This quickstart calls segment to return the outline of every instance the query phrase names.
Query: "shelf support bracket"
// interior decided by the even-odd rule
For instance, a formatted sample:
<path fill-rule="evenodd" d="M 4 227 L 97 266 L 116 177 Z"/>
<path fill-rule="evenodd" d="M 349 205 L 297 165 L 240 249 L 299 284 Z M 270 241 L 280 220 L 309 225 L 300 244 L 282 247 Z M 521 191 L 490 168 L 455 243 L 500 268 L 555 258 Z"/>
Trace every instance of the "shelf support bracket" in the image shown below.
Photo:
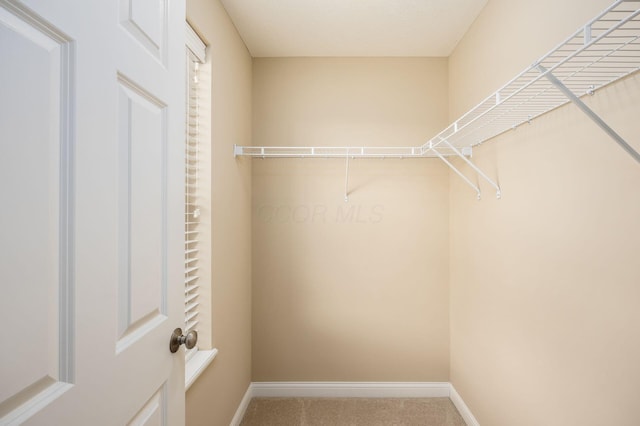
<path fill-rule="evenodd" d="M 496 198 L 499 199 L 501 198 L 501 190 L 498 184 L 488 177 L 485 173 L 463 154 L 460 150 L 455 147 L 446 139 L 442 139 L 442 142 L 448 147 L 460 158 L 468 165 L 496 190 Z"/>
<path fill-rule="evenodd" d="M 348 202 L 348 188 L 349 168 L 349 157 L 347 154 L 346 159 L 346 163 L 345 182 L 345 187 L 344 194 L 345 192 L 344 201 L 347 202 Z"/>
<path fill-rule="evenodd" d="M 444 163 L 460 177 L 472 188 L 476 191 L 477 195 L 477 199 L 480 200 L 481 198 L 481 192 L 478 186 L 477 186 L 461 172 L 449 161 L 440 153 L 434 148 L 430 148 Z"/>
<path fill-rule="evenodd" d="M 581 110 L 613 139 L 621 147 L 639 163 L 640 163 L 640 154 L 632 147 L 600 117 L 592 110 L 575 94 L 554 75 L 544 67 L 541 65 L 537 65 L 537 69 L 559 90 L 573 103 Z"/>

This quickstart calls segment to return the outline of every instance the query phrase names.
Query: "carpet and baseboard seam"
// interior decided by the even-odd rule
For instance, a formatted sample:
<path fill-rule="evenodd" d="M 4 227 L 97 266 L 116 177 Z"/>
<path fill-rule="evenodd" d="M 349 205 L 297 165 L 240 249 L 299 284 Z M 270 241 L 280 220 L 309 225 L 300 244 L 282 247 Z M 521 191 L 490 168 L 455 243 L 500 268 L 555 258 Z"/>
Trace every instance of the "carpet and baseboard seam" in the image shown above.
<path fill-rule="evenodd" d="M 247 408 L 250 402 L 253 397 L 253 387 L 254 383 L 250 383 L 236 411 L 234 416 L 231 421 L 230 426 L 239 426 L 243 418 Z"/>
<path fill-rule="evenodd" d="M 479 422 L 476 419 L 473 415 L 471 411 L 465 403 L 452 384 L 450 384 L 450 393 L 449 397 L 468 426 L 480 426 Z"/>
<path fill-rule="evenodd" d="M 252 382 L 245 393 L 229 426 L 239 426 L 251 399 L 255 397 L 313 397 L 317 398 L 328 397 L 336 398 L 343 397 L 384 398 L 414 398 L 449 397 L 468 426 L 479 426 L 478 422 L 451 383 L 446 382 L 302 382 Z"/>

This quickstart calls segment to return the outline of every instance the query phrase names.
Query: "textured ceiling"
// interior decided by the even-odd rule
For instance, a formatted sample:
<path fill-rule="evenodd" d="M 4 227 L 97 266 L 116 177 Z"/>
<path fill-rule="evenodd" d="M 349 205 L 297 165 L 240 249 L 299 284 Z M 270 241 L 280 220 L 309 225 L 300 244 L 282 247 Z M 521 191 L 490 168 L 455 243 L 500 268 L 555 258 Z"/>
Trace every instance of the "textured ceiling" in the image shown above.
<path fill-rule="evenodd" d="M 221 0 L 240 33 L 253 57 L 326 56 L 448 56 L 487 2 L 487 0 Z"/>

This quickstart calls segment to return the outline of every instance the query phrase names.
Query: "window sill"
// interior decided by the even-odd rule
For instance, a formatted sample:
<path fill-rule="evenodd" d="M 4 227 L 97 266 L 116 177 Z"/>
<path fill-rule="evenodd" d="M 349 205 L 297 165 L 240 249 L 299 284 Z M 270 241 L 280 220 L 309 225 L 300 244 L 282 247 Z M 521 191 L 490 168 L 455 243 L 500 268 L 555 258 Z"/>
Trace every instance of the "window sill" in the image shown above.
<path fill-rule="evenodd" d="M 211 350 L 200 350 L 186 363 L 185 370 L 185 391 L 189 389 L 190 387 L 211 363 L 219 351 L 215 348 Z"/>

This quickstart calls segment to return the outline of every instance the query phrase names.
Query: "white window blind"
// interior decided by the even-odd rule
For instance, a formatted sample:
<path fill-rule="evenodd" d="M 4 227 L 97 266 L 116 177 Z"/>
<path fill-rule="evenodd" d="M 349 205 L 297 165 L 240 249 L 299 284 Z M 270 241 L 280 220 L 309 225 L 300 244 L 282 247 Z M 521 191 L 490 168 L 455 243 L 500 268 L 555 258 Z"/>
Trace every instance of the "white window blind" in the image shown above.
<path fill-rule="evenodd" d="M 201 249 L 203 239 L 201 223 L 201 200 L 198 192 L 200 187 L 202 166 L 200 143 L 200 91 L 198 71 L 205 58 L 205 45 L 188 26 L 187 35 L 187 85 L 186 108 L 187 112 L 186 123 L 185 186 L 185 303 L 184 335 L 193 330 L 200 331 L 202 296 L 202 285 L 200 271 L 202 266 Z M 187 360 L 197 352 L 198 346 L 187 352 Z"/>

